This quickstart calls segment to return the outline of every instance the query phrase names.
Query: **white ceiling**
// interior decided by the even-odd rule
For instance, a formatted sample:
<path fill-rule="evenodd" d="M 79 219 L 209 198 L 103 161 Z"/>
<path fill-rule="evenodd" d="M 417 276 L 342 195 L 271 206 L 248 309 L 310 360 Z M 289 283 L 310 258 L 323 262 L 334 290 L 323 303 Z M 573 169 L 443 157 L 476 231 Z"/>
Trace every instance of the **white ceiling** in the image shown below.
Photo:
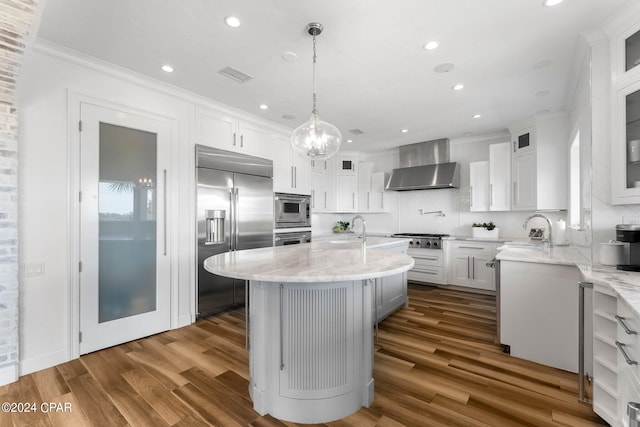
<path fill-rule="evenodd" d="M 304 27 L 313 20 L 324 24 L 324 32 L 317 38 L 318 105 L 321 117 L 341 129 L 344 139 L 354 139 L 343 148 L 368 151 L 444 137 L 455 138 L 503 131 L 509 125 L 543 111 L 562 111 L 571 88 L 571 69 L 581 32 L 593 31 L 628 0 L 568 0 L 553 8 L 542 7 L 542 0 L 292 0 L 47 0 L 39 31 L 39 37 L 166 82 L 293 128 L 309 119 L 312 88 L 311 71 L 312 41 Z M 254 77 L 246 83 L 239 83 L 217 74 L 224 66 L 232 66 Z M 439 75 L 432 70 L 441 63 L 455 63 L 455 70 Z M 241 20 L 240 28 L 227 27 L 222 18 L 233 14 Z M 423 43 L 436 39 L 441 46 L 433 51 L 423 50 Z M 285 62 L 281 56 L 286 51 L 298 54 L 295 62 Z M 171 75 L 160 70 L 162 64 L 171 64 L 175 70 Z M 453 91 L 450 87 L 459 82 L 466 86 L 462 91 Z M 358 136 L 348 131 L 357 128 L 366 132 Z M 261 102 L 270 105 L 265 111 L 258 109 Z M 284 119 L 282 115 L 295 115 L 295 119 Z M 535 95 L 548 90 L 545 96 Z"/>

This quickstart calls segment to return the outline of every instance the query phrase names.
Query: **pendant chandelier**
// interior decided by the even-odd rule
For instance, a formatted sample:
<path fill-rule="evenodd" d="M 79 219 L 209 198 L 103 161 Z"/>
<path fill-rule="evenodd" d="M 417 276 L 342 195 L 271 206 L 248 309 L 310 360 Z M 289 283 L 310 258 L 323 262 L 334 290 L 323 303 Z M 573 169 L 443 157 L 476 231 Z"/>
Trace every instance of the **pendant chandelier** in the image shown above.
<path fill-rule="evenodd" d="M 316 36 L 322 33 L 323 28 L 321 24 L 315 22 L 307 25 L 306 30 L 313 38 L 313 104 L 311 116 L 307 121 L 295 129 L 291 136 L 291 143 L 294 150 L 302 157 L 313 160 L 322 160 L 327 159 L 336 154 L 340 147 L 342 136 L 339 130 L 333 125 L 320 119 L 317 107 L 316 82 Z"/>

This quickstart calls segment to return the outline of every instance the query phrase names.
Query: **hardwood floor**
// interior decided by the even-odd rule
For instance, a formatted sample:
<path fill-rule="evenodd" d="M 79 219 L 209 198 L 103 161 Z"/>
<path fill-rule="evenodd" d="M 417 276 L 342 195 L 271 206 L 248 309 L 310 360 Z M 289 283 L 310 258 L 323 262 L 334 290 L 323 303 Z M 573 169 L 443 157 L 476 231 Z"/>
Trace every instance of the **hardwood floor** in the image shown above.
<path fill-rule="evenodd" d="M 497 426 L 605 425 L 590 407 L 577 401 L 577 375 L 504 355 L 495 341 L 495 297 L 435 288 L 411 286 L 410 306 L 395 313 L 380 324 L 378 342 L 376 346 L 374 375 L 376 391 L 374 404 L 346 418 L 326 425 L 334 426 Z M 294 426 L 268 416 L 259 416 L 253 409 L 248 393 L 248 358 L 245 350 L 244 315 L 242 310 L 199 321 L 189 326 L 93 353 L 61 365 L 21 377 L 19 381 L 0 388 L 0 402 L 36 402 L 37 411 L 29 413 L 0 413 L 0 426 L 208 426 Z M 71 412 L 42 412 L 40 402 L 54 402 L 71 405 Z"/>

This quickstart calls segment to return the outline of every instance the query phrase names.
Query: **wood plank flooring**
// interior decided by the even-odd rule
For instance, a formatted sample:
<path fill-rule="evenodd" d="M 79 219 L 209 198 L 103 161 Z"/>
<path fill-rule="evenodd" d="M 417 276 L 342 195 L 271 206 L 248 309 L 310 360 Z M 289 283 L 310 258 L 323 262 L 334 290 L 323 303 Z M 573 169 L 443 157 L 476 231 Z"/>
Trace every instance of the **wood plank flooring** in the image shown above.
<path fill-rule="evenodd" d="M 588 406 L 577 401 L 577 375 L 504 355 L 495 341 L 495 297 L 413 285 L 409 291 L 410 305 L 387 318 L 380 325 L 378 342 L 375 348 L 375 400 L 373 404 L 344 419 L 326 424 L 334 427 L 355 426 L 397 427 L 402 426 L 588 426 L 605 424 Z M 295 426 L 268 416 L 259 416 L 253 409 L 248 393 L 248 358 L 244 346 L 244 312 L 238 311 L 199 321 L 189 326 L 86 355 L 79 359 L 22 377 L 15 383 L 0 387 L 0 402 L 35 402 L 38 410 L 32 413 L 0 413 L 0 426 L 232 426 Z M 71 403 L 71 412 L 42 412 L 40 402 Z"/>

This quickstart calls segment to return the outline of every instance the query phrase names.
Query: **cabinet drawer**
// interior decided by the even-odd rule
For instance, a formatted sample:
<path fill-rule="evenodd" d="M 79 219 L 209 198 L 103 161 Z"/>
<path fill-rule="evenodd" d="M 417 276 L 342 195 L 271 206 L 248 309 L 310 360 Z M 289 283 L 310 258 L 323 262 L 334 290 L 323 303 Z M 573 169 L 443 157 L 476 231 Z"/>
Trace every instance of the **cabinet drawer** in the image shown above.
<path fill-rule="evenodd" d="M 444 283 L 443 270 L 441 267 L 435 267 L 421 268 L 417 271 L 414 266 L 414 269 L 410 270 L 407 275 L 408 280 L 421 282 L 436 283 L 440 284 Z"/>
<path fill-rule="evenodd" d="M 455 241 L 451 243 L 451 250 L 459 252 L 465 252 L 481 254 L 493 255 L 495 251 L 495 243 L 480 243 L 472 241 Z"/>
<path fill-rule="evenodd" d="M 436 250 L 431 251 L 419 250 L 415 250 L 409 249 L 407 253 L 414 258 L 415 262 L 415 268 L 422 266 L 426 267 L 430 266 L 443 267 L 443 255 L 442 251 Z"/>
<path fill-rule="evenodd" d="M 618 313 L 616 317 L 617 323 L 617 342 L 623 346 L 622 349 L 618 349 L 621 356 L 623 356 L 622 351 L 625 353 L 629 360 L 640 363 L 640 350 L 638 346 L 638 335 L 640 332 L 640 323 L 637 318 L 628 306 L 627 306 L 620 300 L 618 300 Z M 624 356 L 622 359 L 618 359 L 620 366 L 626 366 L 627 364 Z M 633 365 L 629 365 L 637 372 L 637 364 Z"/>

